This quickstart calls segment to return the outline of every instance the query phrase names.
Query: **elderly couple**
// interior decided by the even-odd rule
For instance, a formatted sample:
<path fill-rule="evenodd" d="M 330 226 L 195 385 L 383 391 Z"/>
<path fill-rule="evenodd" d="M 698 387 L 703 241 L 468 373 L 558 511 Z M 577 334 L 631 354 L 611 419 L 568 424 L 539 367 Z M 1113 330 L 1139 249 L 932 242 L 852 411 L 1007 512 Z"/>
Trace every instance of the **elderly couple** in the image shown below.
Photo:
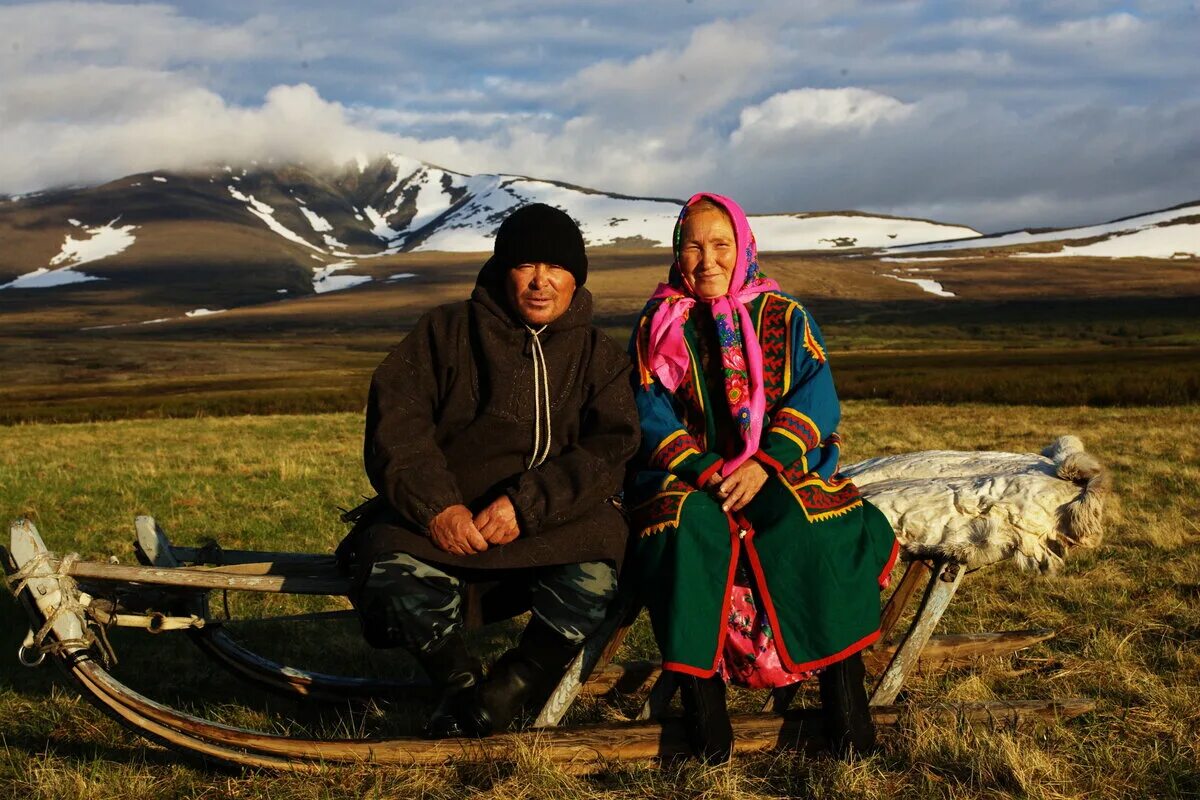
<path fill-rule="evenodd" d="M 708 763 L 729 760 L 734 741 L 725 699 L 726 682 L 753 687 L 780 687 L 816 674 L 832 750 L 840 756 L 871 750 L 874 740 L 860 652 L 879 636 L 879 593 L 897 553 L 888 521 L 839 474 L 839 407 L 821 334 L 805 308 L 761 272 L 748 219 L 736 202 L 715 194 L 697 194 L 684 205 L 674 232 L 674 263 L 638 319 L 628 354 L 593 325 L 583 238 L 569 215 L 543 204 L 524 206 L 505 219 L 469 300 L 443 305 L 426 314 L 374 373 L 367 410 L 364 460 L 378 498 L 338 550 L 359 578 L 355 598 L 368 640 L 375 646 L 404 646 L 414 653 L 442 694 L 423 731 L 427 737 L 482 736 L 506 729 L 527 702 L 544 698 L 584 641 L 602 622 L 620 576 L 648 608 L 665 669 L 678 673 L 689 744 Z M 499 618 L 533 610 L 519 642 L 484 673 L 462 638 L 464 584 L 485 583 L 484 617 Z M 613 503 L 621 490 L 628 520 Z"/>

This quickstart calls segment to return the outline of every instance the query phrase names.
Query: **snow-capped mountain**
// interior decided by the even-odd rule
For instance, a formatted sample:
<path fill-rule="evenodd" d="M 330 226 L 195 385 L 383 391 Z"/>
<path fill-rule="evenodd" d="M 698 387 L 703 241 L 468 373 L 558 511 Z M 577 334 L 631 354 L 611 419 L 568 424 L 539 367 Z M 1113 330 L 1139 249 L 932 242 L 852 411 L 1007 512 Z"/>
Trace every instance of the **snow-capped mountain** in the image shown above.
<path fill-rule="evenodd" d="M 496 228 L 512 209 L 538 201 L 564 209 L 577 221 L 590 247 L 667 247 L 681 200 L 633 197 L 522 176 L 498 174 L 467 175 L 394 154 L 371 161 L 361 160 L 330 176 L 297 166 L 237 168 L 228 166 L 190 173 L 151 173 L 132 176 L 98 187 L 56 191 L 0 201 L 0 234 L 12 245 L 0 254 L 0 289 L 45 288 L 112 278 L 105 270 L 79 271 L 84 263 L 113 267 L 131 260 L 188 261 L 196 249 L 170 253 L 171 242 L 162 235 L 169 228 L 176 242 L 199 238 L 210 262 L 243 261 L 247 248 L 288 252 L 292 261 L 310 259 L 309 288 L 317 293 L 363 283 L 335 273 L 351 270 L 367 259 L 407 252 L 486 252 L 492 248 Z M 754 216 L 752 222 L 762 251 L 851 249 L 978 236 L 972 228 L 918 220 L 841 212 Z"/>
<path fill-rule="evenodd" d="M 215 314 L 234 306 L 256 305 L 373 284 L 377 287 L 413 279 L 412 258 L 464 267 L 481 262 L 480 256 L 444 257 L 437 252 L 482 254 L 492 249 L 496 227 L 514 208 L 540 201 L 566 210 L 579 224 L 589 247 L 615 251 L 668 247 L 681 200 L 627 196 L 518 175 L 492 174 L 470 175 L 392 154 L 372 161 L 361 159 L 332 174 L 296 165 L 221 166 L 187 173 L 159 172 L 130 176 L 101 186 L 49 191 L 18 198 L 0 198 L 0 301 L 9 307 L 41 308 L 54 296 L 67 305 L 82 297 L 101 327 L 120 317 L 103 310 L 136 295 L 146 312 L 138 325 Z M 1060 256 L 1174 258 L 1200 258 L 1200 202 L 1099 225 L 1054 231 L 1032 230 L 985 236 L 968 227 L 849 211 L 756 215 L 750 219 L 762 252 L 825 251 L 887 262 L 932 261 L 993 256 L 1009 258 Z M 898 264 L 885 275 L 944 298 L 955 294 L 921 273 L 941 268 Z"/>

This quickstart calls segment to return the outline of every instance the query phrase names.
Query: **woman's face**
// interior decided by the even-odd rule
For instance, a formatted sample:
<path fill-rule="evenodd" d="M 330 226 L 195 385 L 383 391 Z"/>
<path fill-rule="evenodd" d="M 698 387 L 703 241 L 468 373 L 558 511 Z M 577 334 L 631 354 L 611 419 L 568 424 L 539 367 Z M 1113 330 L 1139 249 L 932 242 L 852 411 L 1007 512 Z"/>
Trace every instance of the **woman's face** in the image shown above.
<path fill-rule="evenodd" d="M 737 259 L 737 248 L 735 235 L 731 221 L 723 211 L 710 208 L 705 208 L 689 214 L 685 219 L 681 234 L 679 263 L 685 280 L 697 297 L 704 299 L 714 299 L 727 294 Z"/>

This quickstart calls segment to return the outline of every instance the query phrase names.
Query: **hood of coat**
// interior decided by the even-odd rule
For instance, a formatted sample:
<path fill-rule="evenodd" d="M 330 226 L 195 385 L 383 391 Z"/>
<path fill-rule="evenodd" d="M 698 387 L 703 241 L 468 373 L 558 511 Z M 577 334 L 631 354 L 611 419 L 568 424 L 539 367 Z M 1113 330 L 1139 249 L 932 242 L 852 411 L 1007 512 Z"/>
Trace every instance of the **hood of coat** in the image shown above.
<path fill-rule="evenodd" d="M 526 324 L 512 308 L 507 296 L 504 281 L 506 271 L 498 265 L 495 256 L 487 261 L 480 271 L 470 300 L 478 304 L 507 327 L 523 331 Z M 576 289 L 570 304 L 564 313 L 547 327 L 547 332 L 553 333 L 591 325 L 593 317 L 593 299 L 587 288 L 581 286 Z"/>

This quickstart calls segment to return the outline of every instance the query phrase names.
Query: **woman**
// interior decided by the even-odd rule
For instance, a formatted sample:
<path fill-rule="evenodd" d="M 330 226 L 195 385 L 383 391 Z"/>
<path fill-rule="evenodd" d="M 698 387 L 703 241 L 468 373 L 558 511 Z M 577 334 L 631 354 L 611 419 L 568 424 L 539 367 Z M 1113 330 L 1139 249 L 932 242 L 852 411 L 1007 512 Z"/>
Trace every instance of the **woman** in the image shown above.
<path fill-rule="evenodd" d="M 643 311 L 633 336 L 638 369 L 635 392 L 644 437 L 627 495 L 634 512 L 633 578 L 643 590 L 665 669 L 678 673 L 690 741 L 695 752 L 709 762 L 726 761 L 732 752 L 732 732 L 725 703 L 725 682 L 759 687 L 788 685 L 817 671 L 831 747 L 840 756 L 872 749 L 874 734 L 863 683 L 861 651 L 879 637 L 879 590 L 887 581 L 899 547 L 885 516 L 862 499 L 852 482 L 838 476 L 840 411 L 821 334 L 807 311 L 759 271 L 755 242 L 744 212 L 729 198 L 703 192 L 692 197 L 682 209 L 674 234 L 675 259 L 667 284 L 661 284 Z"/>

